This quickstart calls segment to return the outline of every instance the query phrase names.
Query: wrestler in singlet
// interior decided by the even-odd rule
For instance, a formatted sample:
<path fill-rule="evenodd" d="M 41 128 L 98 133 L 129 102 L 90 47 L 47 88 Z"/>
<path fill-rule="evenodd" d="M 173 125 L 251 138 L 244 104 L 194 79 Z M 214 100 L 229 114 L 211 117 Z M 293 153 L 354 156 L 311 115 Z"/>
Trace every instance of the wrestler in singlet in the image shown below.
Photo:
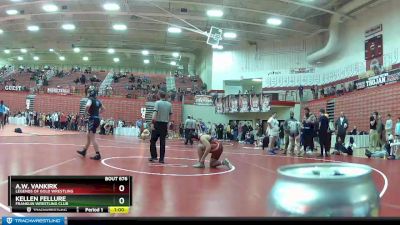
<path fill-rule="evenodd" d="M 206 134 L 204 134 L 199 137 L 200 140 L 202 136 L 208 140 L 211 145 L 211 149 L 210 154 L 211 152 L 211 158 L 217 160 L 219 159 L 222 154 L 223 150 L 223 146 L 221 142 L 219 142 L 216 138 Z"/>
<path fill-rule="evenodd" d="M 208 154 L 211 153 L 210 167 L 215 168 L 221 165 L 227 166 L 230 170 L 232 168 L 232 164 L 230 163 L 228 159 L 224 159 L 222 162 L 218 160 L 222 154 L 223 150 L 223 145 L 218 140 L 211 136 L 207 134 L 197 135 L 195 133 L 194 138 L 199 141 L 198 150 L 199 162 L 194 165 L 193 166 L 193 167 L 198 168 L 204 168 L 205 166 L 205 160 Z"/>

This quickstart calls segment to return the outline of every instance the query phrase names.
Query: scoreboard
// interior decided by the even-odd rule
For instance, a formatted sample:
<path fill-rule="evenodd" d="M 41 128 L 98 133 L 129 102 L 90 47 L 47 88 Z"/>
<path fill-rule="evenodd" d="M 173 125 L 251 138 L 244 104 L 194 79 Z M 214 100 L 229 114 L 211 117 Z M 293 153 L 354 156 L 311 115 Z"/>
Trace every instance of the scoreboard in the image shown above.
<path fill-rule="evenodd" d="M 9 188 L 8 204 L 13 212 L 44 213 L 115 213 L 129 213 L 129 208 L 132 204 L 132 176 L 9 176 L 8 188 Z"/>

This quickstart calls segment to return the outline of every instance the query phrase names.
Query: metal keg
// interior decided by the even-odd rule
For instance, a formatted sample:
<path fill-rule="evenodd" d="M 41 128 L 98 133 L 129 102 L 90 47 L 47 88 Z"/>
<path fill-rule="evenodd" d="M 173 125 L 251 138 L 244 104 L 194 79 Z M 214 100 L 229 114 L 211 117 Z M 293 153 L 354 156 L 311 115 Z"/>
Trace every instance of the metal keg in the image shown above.
<path fill-rule="evenodd" d="M 268 216 L 287 217 L 295 216 L 302 217 L 374 217 L 379 216 L 379 194 L 371 176 L 372 171 L 371 167 L 362 164 L 344 163 L 311 163 L 307 164 L 299 164 L 280 167 L 278 170 L 278 177 L 269 195 L 268 206 Z"/>

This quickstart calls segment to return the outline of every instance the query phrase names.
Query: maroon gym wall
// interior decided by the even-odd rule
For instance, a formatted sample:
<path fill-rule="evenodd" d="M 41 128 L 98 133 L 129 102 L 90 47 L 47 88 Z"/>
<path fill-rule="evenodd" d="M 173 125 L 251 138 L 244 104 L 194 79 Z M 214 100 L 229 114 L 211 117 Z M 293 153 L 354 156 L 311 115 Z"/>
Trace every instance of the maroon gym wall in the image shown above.
<path fill-rule="evenodd" d="M 335 109 L 335 118 L 336 120 L 343 110 L 349 121 L 349 129 L 352 129 L 355 124 L 357 127 L 358 131 L 369 131 L 369 117 L 372 112 L 377 111 L 382 114 L 383 122 L 385 122 L 389 112 L 392 116 L 393 123 L 396 123 L 397 118 L 400 117 L 400 83 L 391 84 L 352 92 L 336 98 Z M 309 110 L 319 116 L 319 108 L 326 108 L 326 104 L 331 98 L 326 98 L 312 101 L 304 104 L 303 108 L 307 106 L 311 109 Z M 303 109 L 301 113 L 303 116 Z"/>
<path fill-rule="evenodd" d="M 130 122 L 135 121 L 141 117 L 141 108 L 145 106 L 145 99 L 110 98 L 109 98 L 105 97 L 100 99 L 107 110 L 101 115 L 105 118 L 121 119 Z M 58 111 L 66 113 L 78 113 L 79 109 L 80 101 L 83 97 L 79 96 L 67 95 L 67 96 L 52 94 L 37 94 L 35 100 L 35 111 L 47 113 Z M 8 105 L 10 105 L 10 109 L 12 113 L 16 113 L 18 111 L 24 111 L 26 108 L 26 98 L 28 94 L 26 92 L 22 93 L 14 92 L 0 91 L 0 98 Z M 177 124 L 181 122 L 182 112 L 182 103 L 178 102 L 173 102 L 173 113 L 172 120 Z"/>

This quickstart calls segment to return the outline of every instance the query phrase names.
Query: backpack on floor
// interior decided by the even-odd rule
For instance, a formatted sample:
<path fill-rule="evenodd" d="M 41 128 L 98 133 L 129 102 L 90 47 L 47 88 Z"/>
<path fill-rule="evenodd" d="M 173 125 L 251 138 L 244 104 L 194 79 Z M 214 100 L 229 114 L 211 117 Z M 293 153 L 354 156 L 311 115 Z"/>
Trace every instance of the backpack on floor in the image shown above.
<path fill-rule="evenodd" d="M 15 133 L 22 133 L 22 132 L 21 128 L 15 128 Z"/>

